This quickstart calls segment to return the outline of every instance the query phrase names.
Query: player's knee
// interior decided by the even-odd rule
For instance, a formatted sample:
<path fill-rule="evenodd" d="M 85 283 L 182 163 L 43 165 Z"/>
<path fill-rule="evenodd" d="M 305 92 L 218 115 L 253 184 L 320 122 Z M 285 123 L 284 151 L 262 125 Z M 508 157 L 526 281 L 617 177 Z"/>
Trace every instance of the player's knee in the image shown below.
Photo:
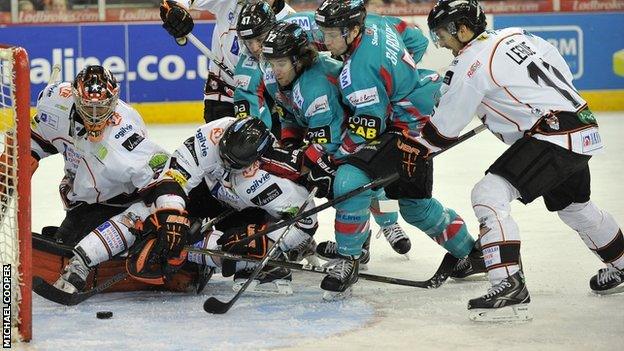
<path fill-rule="evenodd" d="M 350 191 L 360 187 L 370 182 L 370 178 L 363 171 L 356 167 L 348 164 L 344 164 L 339 167 L 336 173 L 333 185 L 334 197 L 340 196 Z M 338 209 L 346 211 L 361 210 L 369 207 L 371 203 L 373 193 L 370 189 L 334 206 Z"/>
<path fill-rule="evenodd" d="M 480 223 L 489 227 L 493 226 L 495 221 L 501 221 L 510 216 L 511 207 L 510 203 L 513 199 L 513 187 L 504 178 L 489 173 L 480 181 L 475 185 L 471 193 L 471 200 L 474 212 Z"/>

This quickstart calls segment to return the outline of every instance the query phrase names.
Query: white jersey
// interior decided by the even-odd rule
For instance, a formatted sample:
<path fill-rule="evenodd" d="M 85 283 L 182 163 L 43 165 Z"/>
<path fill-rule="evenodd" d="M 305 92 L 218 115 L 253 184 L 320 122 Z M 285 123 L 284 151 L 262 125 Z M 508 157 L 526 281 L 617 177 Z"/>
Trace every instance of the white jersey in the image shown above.
<path fill-rule="evenodd" d="M 234 71 L 238 61 L 242 43 L 239 43 L 237 35 L 236 26 L 239 13 L 243 5 L 237 0 L 174 0 L 187 9 L 200 10 L 207 10 L 216 16 L 216 22 L 212 37 L 211 50 L 217 59 L 221 61 L 233 71 Z M 209 71 L 215 74 L 232 87 L 236 86 L 235 80 L 222 71 L 211 61 L 209 67 Z M 288 5 L 285 3 L 283 9 L 276 14 L 276 19 L 280 20 L 289 14 L 296 12 Z"/>
<path fill-rule="evenodd" d="M 240 210 L 250 207 L 256 207 L 264 209 L 274 218 L 279 219 L 287 215 L 293 215 L 308 196 L 309 192 L 303 187 L 287 179 L 280 178 L 260 169 L 258 162 L 246 170 L 238 173 L 231 173 L 226 170 L 219 155 L 219 141 L 224 131 L 236 119 L 228 117 L 210 122 L 200 127 L 193 136 L 189 138 L 174 152 L 162 177 L 170 177 L 177 181 L 187 194 L 204 180 L 214 197 L 235 209 Z M 316 226 L 316 216 L 303 220 L 306 227 Z"/>
<path fill-rule="evenodd" d="M 67 209 L 78 202 L 128 205 L 132 200 L 136 190 L 145 186 L 151 181 L 155 173 L 164 166 L 167 156 L 164 150 L 148 138 L 144 123 L 138 112 L 119 99 L 113 118 L 116 124 L 106 127 L 102 142 L 89 142 L 86 138 L 86 131 L 80 122 L 76 121 L 73 131 L 70 117 L 75 111 L 70 82 L 48 85 L 40 94 L 37 104 L 37 113 L 31 124 L 31 149 L 34 156 L 40 159 L 59 153 L 63 155 L 65 176 L 61 184 L 65 194 L 61 193 Z"/>
<path fill-rule="evenodd" d="M 535 125 L 542 117 L 561 111 L 578 112 L 586 107 L 586 102 L 572 85 L 572 75 L 566 63 L 555 47 L 543 39 L 525 32 L 519 28 L 509 28 L 500 30 L 484 32 L 467 45 L 458 55 L 447 72 L 441 90 L 441 97 L 430 122 L 442 137 L 455 138 L 476 114 L 490 130 L 494 134 L 507 144 L 511 144 L 520 138 Z M 564 133 L 544 135 L 532 134 L 535 138 L 548 141 L 578 153 L 591 154 L 602 147 L 597 127 L 588 127 L 576 133 Z M 432 147 L 435 152 L 440 148 Z"/>

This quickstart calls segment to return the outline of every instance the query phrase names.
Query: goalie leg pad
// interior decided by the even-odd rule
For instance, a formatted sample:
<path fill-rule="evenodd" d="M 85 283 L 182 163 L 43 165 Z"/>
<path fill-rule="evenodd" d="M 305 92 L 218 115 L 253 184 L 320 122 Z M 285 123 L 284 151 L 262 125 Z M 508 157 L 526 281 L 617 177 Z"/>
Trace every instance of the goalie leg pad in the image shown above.
<path fill-rule="evenodd" d="M 107 261 L 119 254 L 129 249 L 135 243 L 135 235 L 131 233 L 130 229 L 140 225 L 142 219 L 149 215 L 149 208 L 142 203 L 135 203 L 120 214 L 114 216 L 97 227 L 78 243 L 74 251 L 82 251 L 82 257 L 89 266 L 92 267 L 102 262 Z"/>

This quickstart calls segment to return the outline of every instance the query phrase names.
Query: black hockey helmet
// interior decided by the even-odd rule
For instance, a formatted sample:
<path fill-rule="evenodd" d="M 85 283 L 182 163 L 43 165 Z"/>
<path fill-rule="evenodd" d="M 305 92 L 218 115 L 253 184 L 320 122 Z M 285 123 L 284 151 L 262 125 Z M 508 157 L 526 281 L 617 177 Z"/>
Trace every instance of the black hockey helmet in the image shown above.
<path fill-rule="evenodd" d="M 366 15 L 366 9 L 362 0 L 324 0 L 316 11 L 315 16 L 315 21 L 319 26 L 329 28 L 351 28 L 358 25 L 363 27 Z"/>
<path fill-rule="evenodd" d="M 430 12 L 427 19 L 432 39 L 436 44 L 438 40 L 435 30 L 443 27 L 447 29 L 451 35 L 457 35 L 458 24 L 463 24 L 470 28 L 475 34 L 475 36 L 485 31 L 487 24 L 485 13 L 477 0 L 439 0 Z"/>
<path fill-rule="evenodd" d="M 260 119 L 252 117 L 245 117 L 247 118 L 237 119 L 225 130 L 223 135 L 219 142 L 219 155 L 228 169 L 240 170 L 248 167 L 261 157 L 267 150 L 271 146 L 273 141 L 272 136 L 266 126 Z"/>
<path fill-rule="evenodd" d="M 307 35 L 299 25 L 295 23 L 279 22 L 271 30 L 263 43 L 262 51 L 265 58 L 269 59 L 287 57 L 298 57 L 302 51 L 309 43 Z"/>
<path fill-rule="evenodd" d="M 276 22 L 276 17 L 270 5 L 262 0 L 256 3 L 251 3 L 244 5 L 238 17 L 237 25 L 236 27 L 239 37 L 244 40 L 256 38 L 262 34 L 267 32 L 273 27 Z"/>

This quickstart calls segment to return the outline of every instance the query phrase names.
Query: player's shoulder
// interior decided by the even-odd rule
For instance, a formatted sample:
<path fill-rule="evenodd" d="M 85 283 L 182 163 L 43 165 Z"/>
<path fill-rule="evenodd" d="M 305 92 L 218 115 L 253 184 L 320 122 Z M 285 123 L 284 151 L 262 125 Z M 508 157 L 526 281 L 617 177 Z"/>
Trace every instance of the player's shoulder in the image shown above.
<path fill-rule="evenodd" d="M 110 132 L 108 135 L 108 143 L 123 153 L 127 152 L 131 152 L 144 143 L 144 141 L 147 137 L 147 131 L 143 120 L 139 113 L 133 108 L 121 100 L 119 100 L 113 117 L 116 121 L 116 123 L 110 127 Z"/>
<path fill-rule="evenodd" d="M 197 128 L 194 135 L 196 143 L 197 144 L 201 154 L 205 155 L 208 149 L 217 146 L 225 130 L 235 121 L 235 117 L 224 117 L 205 124 Z"/>
<path fill-rule="evenodd" d="M 41 91 L 39 93 L 37 97 L 37 107 L 38 111 L 44 110 L 49 113 L 53 113 L 59 115 L 65 115 L 69 116 L 70 110 L 74 103 L 72 91 L 71 83 L 67 82 L 58 82 L 60 83 L 49 84 Z"/>
<path fill-rule="evenodd" d="M 72 112 L 74 102 L 71 87 L 71 83 L 68 82 L 56 83 L 48 85 L 40 92 L 37 98 L 37 113 L 32 122 L 37 124 L 39 132 L 51 137 L 61 134 L 67 134 L 69 130 L 69 117 Z"/>

